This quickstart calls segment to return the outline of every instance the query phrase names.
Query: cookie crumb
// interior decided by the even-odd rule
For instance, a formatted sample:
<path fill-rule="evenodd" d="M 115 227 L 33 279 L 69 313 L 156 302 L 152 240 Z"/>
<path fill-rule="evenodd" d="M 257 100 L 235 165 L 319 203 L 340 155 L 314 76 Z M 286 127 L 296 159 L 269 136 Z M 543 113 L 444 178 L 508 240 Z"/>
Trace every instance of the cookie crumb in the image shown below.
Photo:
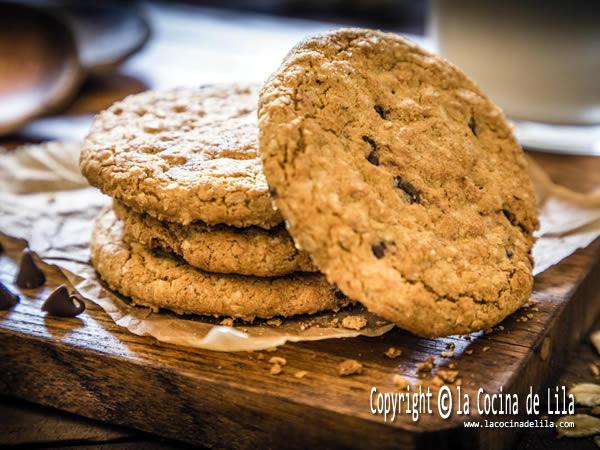
<path fill-rule="evenodd" d="M 267 324 L 268 325 L 276 327 L 280 327 L 282 324 L 282 320 L 278 318 L 274 319 L 271 319 L 266 322 Z"/>
<path fill-rule="evenodd" d="M 466 349 L 464 353 L 468 355 L 472 355 L 473 354 L 473 350 L 471 349 Z"/>
<path fill-rule="evenodd" d="M 440 386 L 444 385 L 444 380 L 440 377 L 437 375 L 431 379 L 430 384 L 437 387 L 442 387 Z"/>
<path fill-rule="evenodd" d="M 301 370 L 294 373 L 294 377 L 300 379 L 304 378 L 305 376 L 308 372 L 303 370 Z"/>
<path fill-rule="evenodd" d="M 270 374 L 273 375 L 277 375 L 281 373 L 282 371 L 283 370 L 281 365 L 277 364 L 273 364 L 270 369 Z"/>
<path fill-rule="evenodd" d="M 596 363 L 591 363 L 590 362 L 589 367 L 592 373 L 595 377 L 599 377 L 600 375 L 600 369 Z"/>
<path fill-rule="evenodd" d="M 336 317 L 330 321 L 330 326 L 334 328 L 338 327 L 339 323 L 339 319 L 340 318 Z"/>
<path fill-rule="evenodd" d="M 234 323 L 234 320 L 231 318 L 224 318 L 220 323 L 221 326 L 232 327 Z"/>
<path fill-rule="evenodd" d="M 450 363 L 449 365 L 448 363 L 448 368 L 451 369 L 455 369 L 457 368 L 457 364 L 455 363 Z"/>
<path fill-rule="evenodd" d="M 271 348 L 267 348 L 263 351 L 270 352 L 275 352 L 277 351 L 277 347 L 269 347 Z"/>
<path fill-rule="evenodd" d="M 257 352 L 256 355 L 256 359 L 259 360 L 264 360 L 265 357 L 263 353 Z"/>
<path fill-rule="evenodd" d="M 452 350 L 445 350 L 440 353 L 440 356 L 448 358 L 450 358 L 454 357 L 454 351 Z"/>
<path fill-rule="evenodd" d="M 277 364 L 282 366 L 286 365 L 287 361 L 285 358 L 277 356 L 274 356 L 269 359 L 269 363 L 273 364 Z"/>
<path fill-rule="evenodd" d="M 431 372 L 431 371 L 435 365 L 433 356 L 429 356 L 424 362 L 417 364 L 416 368 L 418 373 L 425 372 Z"/>
<path fill-rule="evenodd" d="M 457 379 L 459 372 L 456 370 L 442 370 L 444 369 L 437 371 L 437 376 L 438 376 L 445 382 L 450 383 L 454 383 Z"/>
<path fill-rule="evenodd" d="M 391 359 L 394 359 L 402 355 L 402 350 L 399 349 L 395 347 L 389 347 L 384 354 L 385 354 L 385 356 Z"/>
<path fill-rule="evenodd" d="M 376 326 L 379 327 L 380 327 L 387 324 L 388 322 L 381 320 L 377 320 L 375 323 Z"/>
<path fill-rule="evenodd" d="M 482 352 L 486 352 L 491 348 L 488 346 L 486 346 L 482 348 Z"/>
<path fill-rule="evenodd" d="M 406 389 L 410 384 L 405 378 L 397 374 L 395 374 L 392 380 L 394 384 L 397 389 L 402 390 Z"/>
<path fill-rule="evenodd" d="M 367 319 L 361 316 L 345 316 L 342 321 L 342 327 L 349 329 L 359 330 L 365 328 L 367 325 Z"/>
<path fill-rule="evenodd" d="M 363 365 L 357 361 L 352 359 L 347 359 L 340 363 L 337 367 L 337 372 L 339 376 L 348 376 L 362 373 L 363 369 Z"/>

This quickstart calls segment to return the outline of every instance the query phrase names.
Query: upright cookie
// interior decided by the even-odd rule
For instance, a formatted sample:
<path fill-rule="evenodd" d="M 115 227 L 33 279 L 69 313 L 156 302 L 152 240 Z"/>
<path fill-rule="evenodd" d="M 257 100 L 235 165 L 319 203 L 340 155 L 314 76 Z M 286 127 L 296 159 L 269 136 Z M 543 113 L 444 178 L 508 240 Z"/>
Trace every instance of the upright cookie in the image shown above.
<path fill-rule="evenodd" d="M 138 244 L 128 244 L 123 241 L 122 222 L 115 217 L 113 210 L 107 209 L 101 213 L 96 222 L 91 242 L 91 260 L 100 276 L 111 288 L 132 299 L 135 304 L 167 309 L 180 313 L 191 313 L 220 316 L 229 316 L 248 320 L 278 316 L 286 317 L 301 314 L 310 314 L 325 310 L 336 310 L 348 304 L 349 300 L 327 283 L 321 274 L 300 274 L 283 277 L 262 278 L 233 275 L 213 274 L 201 271 L 169 255 L 154 252 Z"/>
<path fill-rule="evenodd" d="M 116 215 L 123 223 L 124 238 L 126 242 L 136 242 L 150 248 L 162 248 L 180 256 L 191 265 L 209 272 L 226 273 L 260 276 L 279 276 L 299 271 L 306 272 L 313 272 L 317 271 L 307 254 L 296 249 L 290 236 L 282 225 L 270 230 L 266 230 L 256 227 L 236 228 L 223 225 L 209 226 L 198 222 L 185 226 L 174 223 L 160 221 L 146 214 L 138 214 L 115 200 L 113 207 Z"/>
<path fill-rule="evenodd" d="M 197 89 L 176 89 L 164 91 L 151 91 L 128 97 L 98 115 L 83 145 L 80 162 L 81 171 L 90 183 L 109 195 L 141 213 L 148 213 L 159 219 L 176 222 L 186 225 L 195 221 L 202 221 L 210 225 L 222 223 L 237 227 L 256 226 L 271 228 L 282 221 L 278 212 L 274 211 L 260 163 L 257 147 L 256 107 L 258 87 L 253 85 L 216 85 Z"/>
<path fill-rule="evenodd" d="M 463 333 L 490 327 L 514 311 L 528 299 L 532 286 L 532 233 L 538 225 L 534 197 L 523 154 L 500 110 L 457 68 L 396 35 L 360 29 L 345 29 L 305 40 L 290 52 L 280 67 L 265 84 L 259 102 L 259 138 L 265 172 L 276 204 L 289 225 L 289 232 L 331 282 L 350 297 L 362 302 L 370 310 L 418 335 L 433 336 Z"/>

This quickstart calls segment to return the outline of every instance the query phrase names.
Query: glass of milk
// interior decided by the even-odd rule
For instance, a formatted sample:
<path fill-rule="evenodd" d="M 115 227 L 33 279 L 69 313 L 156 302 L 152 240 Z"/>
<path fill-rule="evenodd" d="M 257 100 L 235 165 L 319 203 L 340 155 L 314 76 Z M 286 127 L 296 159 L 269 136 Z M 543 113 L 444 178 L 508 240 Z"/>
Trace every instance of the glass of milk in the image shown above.
<path fill-rule="evenodd" d="M 552 0 L 506 1 L 466 0 L 432 0 L 428 28 L 439 53 L 467 73 L 505 112 L 509 118 L 516 121 L 518 136 L 520 123 L 530 126 L 531 122 L 553 124 L 553 131 L 546 127 L 537 128 L 537 134 L 552 135 L 559 128 L 570 133 L 585 132 L 588 138 L 587 146 L 600 152 L 600 2 L 579 0 L 559 1 Z M 565 134 L 566 142 L 568 148 L 569 138 Z"/>

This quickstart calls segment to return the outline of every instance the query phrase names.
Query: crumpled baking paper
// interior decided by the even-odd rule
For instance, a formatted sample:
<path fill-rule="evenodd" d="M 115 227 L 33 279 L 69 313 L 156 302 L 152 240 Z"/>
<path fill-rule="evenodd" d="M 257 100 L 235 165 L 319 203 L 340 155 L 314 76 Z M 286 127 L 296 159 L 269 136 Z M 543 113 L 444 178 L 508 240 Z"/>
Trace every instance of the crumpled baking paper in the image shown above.
<path fill-rule="evenodd" d="M 217 319 L 198 316 L 180 316 L 168 311 L 154 312 L 149 308 L 131 305 L 127 300 L 105 288 L 89 261 L 89 243 L 94 219 L 101 209 L 110 204 L 111 199 L 88 185 L 78 172 L 79 145 L 55 142 L 51 144 L 28 145 L 14 151 L 0 153 L 0 240 L 21 239 L 47 263 L 57 266 L 77 291 L 84 297 L 100 306 L 115 323 L 138 335 L 146 335 L 168 343 L 219 351 L 254 351 L 278 346 L 284 343 L 360 336 L 379 336 L 392 329 L 394 325 L 383 320 L 359 306 L 344 310 L 272 321 L 257 321 L 251 324 L 242 323 L 231 326 L 220 326 Z M 368 324 L 360 330 L 348 329 L 341 326 L 344 316 L 363 316 Z M 48 186 L 41 193 L 42 186 Z M 4 245 L 8 249 L 15 246 Z M 17 258 L 18 253 L 10 256 Z"/>
<path fill-rule="evenodd" d="M 58 266 L 80 294 L 97 304 L 119 325 L 138 335 L 147 335 L 168 343 L 220 351 L 245 351 L 266 349 L 290 342 L 360 336 L 379 336 L 392 329 L 394 325 L 383 321 L 359 306 L 346 310 L 285 319 L 273 322 L 259 321 L 252 324 L 236 324 L 232 327 L 219 325 L 216 319 L 197 316 L 181 316 L 165 311 L 154 313 L 148 308 L 133 306 L 125 299 L 105 288 L 89 262 L 89 241 L 94 218 L 101 209 L 110 203 L 110 199 L 87 185 L 78 172 L 78 146 L 73 144 L 55 143 L 39 145 L 29 145 L 12 152 L 0 153 L 0 223 L 1 239 L 23 239 L 45 262 Z M 540 167 L 531 161 L 531 171 L 535 184 L 541 217 L 541 227 L 534 250 L 535 265 L 534 274 L 540 273 L 580 248 L 585 247 L 600 235 L 600 196 L 596 194 L 579 194 L 552 183 Z M 346 315 L 364 316 L 369 324 L 361 330 L 345 329 L 340 324 Z"/>

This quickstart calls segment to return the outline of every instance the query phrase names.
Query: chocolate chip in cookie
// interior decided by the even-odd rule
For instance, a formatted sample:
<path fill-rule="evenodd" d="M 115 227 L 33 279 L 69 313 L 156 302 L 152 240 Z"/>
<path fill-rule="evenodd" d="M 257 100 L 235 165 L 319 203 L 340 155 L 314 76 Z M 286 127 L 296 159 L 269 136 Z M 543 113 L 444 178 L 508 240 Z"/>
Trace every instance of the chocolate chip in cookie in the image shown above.
<path fill-rule="evenodd" d="M 410 203 L 419 203 L 421 199 L 420 192 L 415 188 L 413 184 L 405 180 L 401 176 L 396 176 L 394 179 L 396 186 L 402 190 L 407 196 Z"/>
<path fill-rule="evenodd" d="M 378 148 L 376 142 L 368 136 L 367 135 L 363 135 L 362 137 L 363 141 L 369 144 L 371 148 L 370 152 L 367 157 L 367 160 L 372 164 L 378 167 L 380 163 L 378 154 L 377 152 Z"/>

